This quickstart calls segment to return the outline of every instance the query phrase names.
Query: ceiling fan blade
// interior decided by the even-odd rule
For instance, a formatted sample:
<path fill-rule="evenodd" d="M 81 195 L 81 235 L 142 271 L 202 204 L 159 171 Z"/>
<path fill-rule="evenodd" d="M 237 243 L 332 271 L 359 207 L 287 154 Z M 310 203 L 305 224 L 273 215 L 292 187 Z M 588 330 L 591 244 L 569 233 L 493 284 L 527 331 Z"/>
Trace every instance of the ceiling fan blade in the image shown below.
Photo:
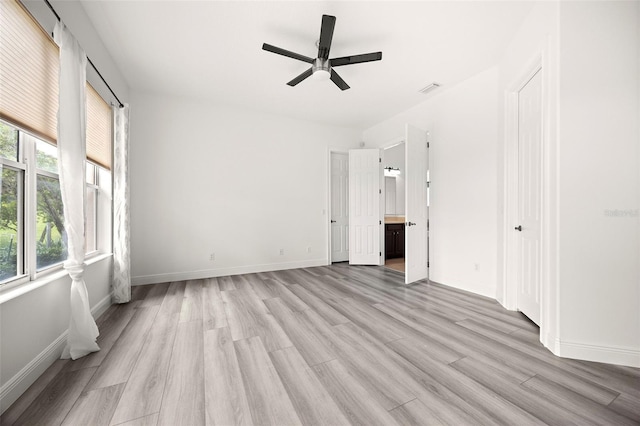
<path fill-rule="evenodd" d="M 309 69 L 303 72 L 303 73 L 296 77 L 294 79 L 287 83 L 290 86 L 295 86 L 299 83 L 307 78 L 312 75 L 313 72 L 311 67 Z"/>
<path fill-rule="evenodd" d="M 267 51 L 288 57 L 309 63 L 313 63 L 314 59 L 309 57 L 292 52 L 275 46 L 265 43 L 263 43 L 262 49 Z"/>
<path fill-rule="evenodd" d="M 366 62 L 377 61 L 382 59 L 382 52 L 375 52 L 373 53 L 363 54 L 344 57 L 336 58 L 330 60 L 330 65 L 333 67 Z"/>
<path fill-rule="evenodd" d="M 336 17 L 329 15 L 323 15 L 322 20 L 320 38 L 319 40 L 318 57 L 322 59 L 328 59 L 330 49 L 335 25 Z"/>
<path fill-rule="evenodd" d="M 333 70 L 331 70 L 331 72 L 330 79 L 343 91 L 348 89 L 351 87 Z"/>

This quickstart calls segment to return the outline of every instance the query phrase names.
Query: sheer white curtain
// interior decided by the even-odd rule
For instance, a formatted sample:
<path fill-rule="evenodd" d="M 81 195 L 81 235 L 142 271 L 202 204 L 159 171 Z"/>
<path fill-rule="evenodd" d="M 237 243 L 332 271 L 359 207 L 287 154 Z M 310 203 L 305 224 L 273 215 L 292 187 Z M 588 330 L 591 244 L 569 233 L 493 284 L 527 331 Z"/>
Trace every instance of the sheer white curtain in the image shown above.
<path fill-rule="evenodd" d="M 87 290 L 83 279 L 85 248 L 85 201 L 86 191 L 85 187 L 86 149 L 86 99 L 85 94 L 87 57 L 76 40 L 63 23 L 58 22 L 54 30 L 54 38 L 60 49 L 59 100 L 57 139 L 60 183 L 64 210 L 65 228 L 68 239 L 68 258 L 64 265 L 72 280 L 70 295 L 71 308 L 67 344 L 62 355 L 63 359 L 71 358 L 76 359 L 100 349 L 96 342 L 99 331 L 91 314 Z"/>
<path fill-rule="evenodd" d="M 113 303 L 125 303 L 131 300 L 130 255 L 129 214 L 128 158 L 129 132 L 129 107 L 126 103 L 123 107 L 114 106 L 114 124 L 115 130 L 113 172 L 114 223 L 113 260 Z"/>

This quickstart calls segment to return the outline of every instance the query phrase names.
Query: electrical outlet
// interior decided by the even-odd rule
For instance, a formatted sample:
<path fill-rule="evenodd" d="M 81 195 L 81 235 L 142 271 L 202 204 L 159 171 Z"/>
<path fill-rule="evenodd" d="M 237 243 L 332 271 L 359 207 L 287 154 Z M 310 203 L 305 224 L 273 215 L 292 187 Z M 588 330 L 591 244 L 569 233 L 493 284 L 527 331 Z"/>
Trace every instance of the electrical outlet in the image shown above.
<path fill-rule="evenodd" d="M 209 259 L 211 261 L 215 261 L 215 253 L 211 253 Z"/>
<path fill-rule="evenodd" d="M 280 249 L 279 251 L 279 255 L 282 255 L 280 256 L 284 255 L 284 249 Z"/>

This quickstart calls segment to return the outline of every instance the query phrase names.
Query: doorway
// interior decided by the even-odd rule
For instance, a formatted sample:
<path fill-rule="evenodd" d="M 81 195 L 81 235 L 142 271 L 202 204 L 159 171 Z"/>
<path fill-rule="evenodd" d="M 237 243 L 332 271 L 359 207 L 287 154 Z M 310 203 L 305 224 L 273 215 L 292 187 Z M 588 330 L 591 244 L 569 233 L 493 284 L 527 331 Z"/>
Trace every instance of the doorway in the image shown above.
<path fill-rule="evenodd" d="M 384 192 L 385 196 L 384 225 L 384 251 L 385 257 L 384 266 L 399 272 L 405 273 L 405 178 L 406 174 L 405 159 L 405 143 L 403 141 L 387 147 L 383 149 Z"/>

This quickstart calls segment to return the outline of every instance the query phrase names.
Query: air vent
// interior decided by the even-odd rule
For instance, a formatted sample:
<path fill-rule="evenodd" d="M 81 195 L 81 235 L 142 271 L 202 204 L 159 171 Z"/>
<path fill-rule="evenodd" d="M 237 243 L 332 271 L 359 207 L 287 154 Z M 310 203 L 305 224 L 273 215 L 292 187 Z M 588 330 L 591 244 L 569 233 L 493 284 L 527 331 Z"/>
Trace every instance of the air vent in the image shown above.
<path fill-rule="evenodd" d="M 419 93 L 426 94 L 440 87 L 441 85 L 440 83 L 434 82 L 419 90 Z"/>

